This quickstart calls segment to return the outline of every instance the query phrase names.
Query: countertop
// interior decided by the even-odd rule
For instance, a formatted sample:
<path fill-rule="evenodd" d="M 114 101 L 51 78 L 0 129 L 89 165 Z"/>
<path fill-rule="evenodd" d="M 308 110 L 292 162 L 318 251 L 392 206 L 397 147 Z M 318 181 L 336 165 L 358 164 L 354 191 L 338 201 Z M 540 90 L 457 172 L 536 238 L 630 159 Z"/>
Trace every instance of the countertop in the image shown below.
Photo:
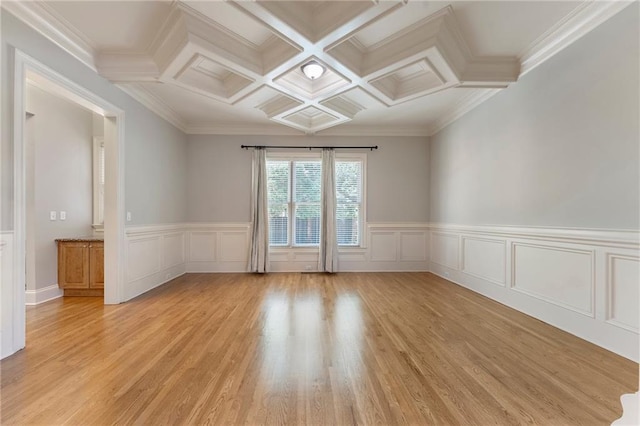
<path fill-rule="evenodd" d="M 58 243 L 61 242 L 103 242 L 104 238 L 100 236 L 84 236 L 86 237 L 65 238 L 56 239 L 55 241 Z"/>

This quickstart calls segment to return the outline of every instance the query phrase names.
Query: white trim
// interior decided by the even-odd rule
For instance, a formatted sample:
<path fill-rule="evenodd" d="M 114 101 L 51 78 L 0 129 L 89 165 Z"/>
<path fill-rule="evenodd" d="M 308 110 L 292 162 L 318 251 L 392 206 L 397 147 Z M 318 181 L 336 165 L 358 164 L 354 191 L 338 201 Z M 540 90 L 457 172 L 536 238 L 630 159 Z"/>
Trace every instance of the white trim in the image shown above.
<path fill-rule="evenodd" d="M 63 290 L 59 288 L 58 284 L 54 284 L 47 287 L 39 289 L 33 290 L 27 290 L 25 293 L 26 300 L 25 302 L 27 306 L 31 306 L 40 304 L 63 296 Z"/>
<path fill-rule="evenodd" d="M 605 265 L 606 273 L 605 278 L 606 282 L 605 303 L 605 313 L 604 317 L 606 322 L 636 333 L 640 333 L 640 323 L 632 325 L 619 321 L 615 319 L 614 293 L 616 284 L 616 275 L 614 272 L 614 262 L 616 259 L 621 260 L 632 261 L 640 263 L 640 253 L 636 253 L 636 255 L 623 254 L 613 251 L 605 252 Z"/>
<path fill-rule="evenodd" d="M 13 251 L 14 247 L 13 240 L 13 231 L 0 231 L 0 306 L 0 323 L 2 326 L 0 329 L 0 358 L 11 355 L 13 346 L 13 329 L 8 327 L 7 324 L 11 324 L 15 308 L 12 302 L 14 287 L 8 284 L 13 282 L 13 266 L 14 268 Z"/>
<path fill-rule="evenodd" d="M 188 134 L 217 135 L 266 135 L 277 136 L 298 135 L 307 134 L 305 132 L 285 126 L 261 125 L 254 124 L 240 125 L 233 125 L 198 123 L 191 123 L 186 126 L 185 132 Z M 327 136 L 394 136 L 423 137 L 428 136 L 434 133 L 429 127 L 413 127 L 403 126 L 399 127 L 389 126 L 362 126 L 341 124 L 324 130 L 321 130 L 314 134 L 318 137 Z"/>
<path fill-rule="evenodd" d="M 273 125 L 269 124 L 263 125 L 254 124 L 239 125 L 211 124 L 207 123 L 191 123 L 187 125 L 186 133 L 196 135 L 258 135 L 262 136 L 266 135 L 275 136 L 304 135 L 305 132 L 288 127 L 284 125 Z"/>
<path fill-rule="evenodd" d="M 9 303 L 18 308 L 13 310 L 10 323 L 3 323 L 3 336 L 11 329 L 11 343 L 9 348 L 3 348 L 3 355 L 8 355 L 25 347 L 25 308 L 25 279 L 26 253 L 25 242 L 26 228 L 25 175 L 26 167 L 24 135 L 25 125 L 25 91 L 27 74 L 46 80 L 60 89 L 58 93 L 75 102 L 79 100 L 84 105 L 90 105 L 92 111 L 106 115 L 105 124 L 105 140 L 107 173 L 105 210 L 105 303 L 113 304 L 122 302 L 124 282 L 123 269 L 125 251 L 124 230 L 124 112 L 118 108 L 17 49 L 12 48 L 9 54 L 14 66 L 13 85 L 13 133 L 14 189 L 14 257 L 13 282 L 3 284 L 3 310 Z"/>
<path fill-rule="evenodd" d="M 187 223 L 152 225 L 130 227 L 126 228 L 127 262 L 126 267 L 126 279 L 127 283 L 124 295 L 124 300 L 129 300 L 184 274 L 186 270 L 187 253 L 186 255 Z M 177 253 L 177 259 L 171 259 Z"/>
<path fill-rule="evenodd" d="M 478 234 L 503 237 L 537 239 L 543 239 L 547 241 L 560 241 L 570 243 L 588 243 L 594 245 L 600 245 L 609 247 L 640 248 L 640 231 L 634 230 L 601 229 L 593 228 L 573 228 L 522 226 L 498 225 L 466 225 L 443 223 L 428 223 L 430 229 L 444 230 L 452 232 L 463 232 L 467 234 Z"/>
<path fill-rule="evenodd" d="M 595 319 L 595 252 L 593 249 L 589 250 L 583 250 L 571 248 L 560 247 L 552 245 L 540 244 L 533 244 L 521 242 L 511 242 L 511 259 L 513 259 L 511 267 L 511 276 L 510 289 L 561 307 Z M 589 256 L 590 268 L 590 286 L 589 284 L 591 302 L 589 308 L 585 310 L 553 299 L 533 291 L 521 288 L 517 286 L 516 275 L 516 264 L 515 260 L 517 247 L 524 247 L 552 251 L 579 254 Z"/>
<path fill-rule="evenodd" d="M 47 5 L 43 2 L 29 1 L 1 1 L 0 6 L 14 15 L 23 22 L 52 42 L 77 59 L 82 63 L 94 71 L 97 71 L 95 60 L 96 52 L 94 47 L 88 39 L 69 24 Z"/>
<path fill-rule="evenodd" d="M 598 26 L 628 6 L 634 3 L 633 1 L 586 1 L 581 4 L 562 20 L 536 40 L 519 55 L 521 63 L 521 76 L 525 75 Z"/>
<path fill-rule="evenodd" d="M 100 179 L 100 170 L 105 167 L 104 160 L 104 150 L 101 157 L 100 151 L 104 149 L 104 137 L 101 136 L 93 138 L 92 149 L 92 162 L 93 166 L 92 173 L 92 196 L 93 206 L 92 215 L 93 221 L 92 226 L 96 229 L 100 229 L 103 233 L 104 215 L 104 181 L 101 186 Z"/>
<path fill-rule="evenodd" d="M 343 124 L 317 132 L 317 136 L 395 136 L 418 137 L 428 136 L 434 133 L 428 126 L 376 126 L 354 125 L 347 125 Z"/>

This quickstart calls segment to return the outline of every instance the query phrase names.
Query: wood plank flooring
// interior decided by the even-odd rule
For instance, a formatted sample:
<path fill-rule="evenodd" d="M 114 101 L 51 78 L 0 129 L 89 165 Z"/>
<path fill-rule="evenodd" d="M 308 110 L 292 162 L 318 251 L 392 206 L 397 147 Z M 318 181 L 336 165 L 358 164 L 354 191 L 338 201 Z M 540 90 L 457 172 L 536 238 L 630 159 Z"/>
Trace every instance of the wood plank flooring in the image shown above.
<path fill-rule="evenodd" d="M 266 276 L 238 274 L 188 274 L 125 304 L 105 307 L 99 298 L 65 298 L 27 309 L 27 349 L 1 362 L 1 424 L 314 424 L 318 425 L 391 424 L 555 424 L 606 425 L 621 416 L 620 395 L 637 391 L 639 365 L 428 273 L 370 273 L 366 274 L 270 274 Z"/>

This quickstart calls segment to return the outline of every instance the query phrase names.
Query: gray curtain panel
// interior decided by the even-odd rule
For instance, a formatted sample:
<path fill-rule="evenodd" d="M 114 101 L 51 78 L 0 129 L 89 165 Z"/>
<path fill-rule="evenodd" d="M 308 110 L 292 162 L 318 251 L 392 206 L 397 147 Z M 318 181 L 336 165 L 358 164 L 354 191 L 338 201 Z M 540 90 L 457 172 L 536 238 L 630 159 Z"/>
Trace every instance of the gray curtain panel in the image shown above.
<path fill-rule="evenodd" d="M 250 272 L 264 273 L 269 272 L 269 236 L 267 188 L 267 176 L 266 153 L 266 149 L 255 149 L 253 155 L 252 192 L 251 227 L 251 236 L 248 268 Z"/>
<path fill-rule="evenodd" d="M 322 155 L 322 175 L 321 198 L 321 221 L 318 268 L 319 272 L 338 272 L 338 257 L 336 227 L 336 200 L 335 177 L 335 151 L 332 149 L 324 149 Z"/>

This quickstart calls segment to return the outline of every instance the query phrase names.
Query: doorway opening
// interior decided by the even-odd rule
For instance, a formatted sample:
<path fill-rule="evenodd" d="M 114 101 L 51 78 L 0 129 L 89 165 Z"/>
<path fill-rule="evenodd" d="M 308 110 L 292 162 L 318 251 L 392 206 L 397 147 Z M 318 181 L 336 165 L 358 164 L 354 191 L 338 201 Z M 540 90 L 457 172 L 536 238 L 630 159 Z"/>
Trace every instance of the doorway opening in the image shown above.
<path fill-rule="evenodd" d="M 2 283 L 2 308 L 3 312 L 2 333 L 2 358 L 7 356 L 25 347 L 26 321 L 25 289 L 27 282 L 27 228 L 28 224 L 27 209 L 28 190 L 26 177 L 28 172 L 27 143 L 27 122 L 26 91 L 27 81 L 42 87 L 46 87 L 48 92 L 65 99 L 103 117 L 104 163 L 104 304 L 115 304 L 123 302 L 124 264 L 124 243 L 124 112 L 95 94 L 49 68 L 17 49 L 13 49 L 14 74 L 13 97 L 13 151 L 14 229 L 12 281 Z"/>

